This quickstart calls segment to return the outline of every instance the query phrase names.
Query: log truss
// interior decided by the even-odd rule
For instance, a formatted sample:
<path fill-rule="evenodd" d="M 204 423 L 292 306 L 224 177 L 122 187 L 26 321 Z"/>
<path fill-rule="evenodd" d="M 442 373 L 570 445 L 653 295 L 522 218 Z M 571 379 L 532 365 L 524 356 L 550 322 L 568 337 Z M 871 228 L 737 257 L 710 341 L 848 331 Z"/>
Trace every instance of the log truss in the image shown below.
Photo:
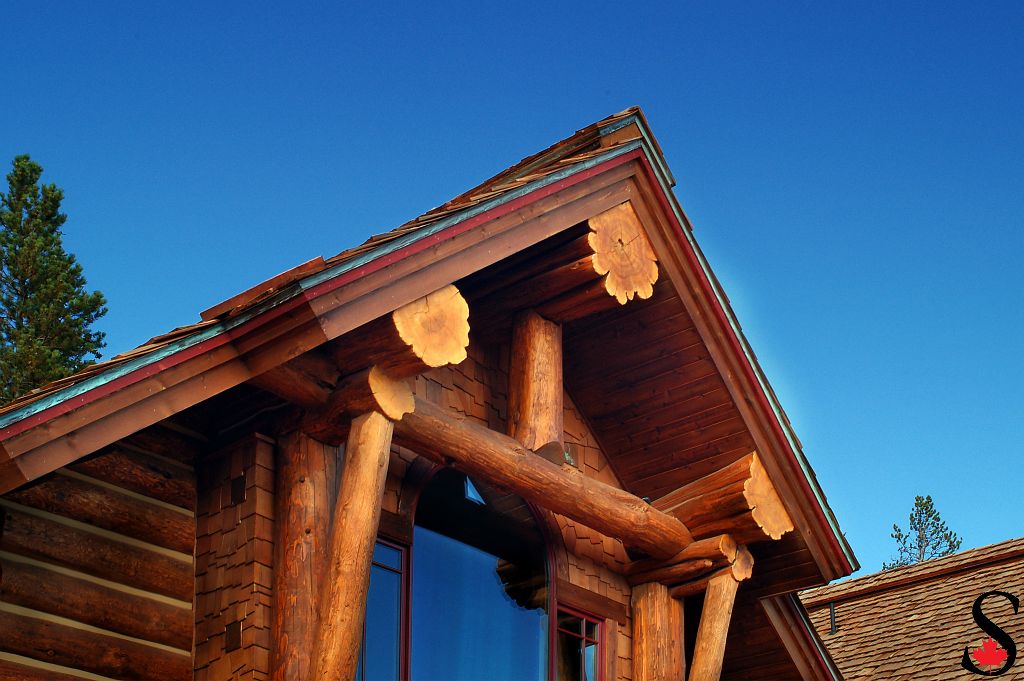
<path fill-rule="evenodd" d="M 549 307 L 521 309 L 512 326 L 508 434 L 497 432 L 413 394 L 407 380 L 431 368 L 463 361 L 469 341 L 469 305 L 455 286 L 447 286 L 349 334 L 329 355 L 308 353 L 259 377 L 257 383 L 304 408 L 300 428 L 305 437 L 326 447 L 345 443 L 344 466 L 333 507 L 327 550 L 297 588 L 312 589 L 321 608 L 302 623 L 280 622 L 278 645 L 311 651 L 305 679 L 353 679 L 357 665 L 372 556 L 392 441 L 415 451 L 421 456 L 516 494 L 535 507 L 549 524 L 555 512 L 623 543 L 641 557 L 625 567 L 624 575 L 633 587 L 635 679 L 685 678 L 682 641 L 684 597 L 705 593 L 704 610 L 699 623 L 690 681 L 717 679 L 721 671 L 725 640 L 738 585 L 752 575 L 753 559 L 745 544 L 777 539 L 794 527 L 755 452 L 652 502 L 584 475 L 564 458 L 562 326 Z M 573 295 L 594 296 L 586 270 L 599 274 L 602 292 L 621 304 L 652 295 L 658 264 L 628 202 L 591 219 L 587 242 L 593 253 L 568 266 L 567 274 L 584 282 Z M 294 535 L 309 529 L 282 527 L 281 531 Z M 282 591 L 296 596 L 296 584 L 285 584 Z M 606 304 L 578 303 L 589 309 L 604 309 Z M 281 575 L 295 574 L 282 565 Z"/>

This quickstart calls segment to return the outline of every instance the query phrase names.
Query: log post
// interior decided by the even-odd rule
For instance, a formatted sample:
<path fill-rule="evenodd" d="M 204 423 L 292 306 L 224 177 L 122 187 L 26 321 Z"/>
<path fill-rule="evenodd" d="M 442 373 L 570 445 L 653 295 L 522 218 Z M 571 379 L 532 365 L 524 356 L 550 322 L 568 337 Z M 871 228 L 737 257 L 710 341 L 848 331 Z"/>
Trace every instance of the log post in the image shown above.
<path fill-rule="evenodd" d="M 747 544 L 759 541 L 776 540 L 795 527 L 756 452 L 752 452 L 733 463 L 662 497 L 653 502 L 653 506 L 678 518 L 685 523 L 695 537 L 700 538 L 729 533 L 738 543 Z"/>
<path fill-rule="evenodd" d="M 539 506 L 553 511 L 641 550 L 651 556 L 664 559 L 680 551 L 692 542 L 692 536 L 682 522 L 653 508 L 643 500 L 625 491 L 586 476 L 574 469 L 561 467 L 524 448 L 518 441 L 417 397 L 414 411 L 405 415 L 395 426 L 395 438 L 397 442 L 432 460 L 455 467 L 467 474 L 508 490 Z"/>
<path fill-rule="evenodd" d="M 657 583 L 646 583 L 633 588 L 631 597 L 633 613 L 633 681 L 683 681 L 685 677 L 685 667 L 683 647 L 683 626 L 681 609 L 682 604 L 669 596 L 667 587 Z"/>
<path fill-rule="evenodd" d="M 719 681 L 722 669 L 727 636 L 739 582 L 730 572 L 715 577 L 708 583 L 695 645 L 689 681 Z"/>
<path fill-rule="evenodd" d="M 543 318 L 535 312 L 527 311 L 518 316 L 513 328 L 508 395 L 509 434 L 528 449 L 537 450 L 552 443 L 563 445 L 564 435 L 562 330 L 560 326 Z"/>
<path fill-rule="evenodd" d="M 319 632 L 313 652 L 314 658 L 312 680 L 317 681 L 353 681 L 360 651 L 372 556 L 378 528 L 384 487 L 388 466 L 393 423 L 378 412 L 369 412 L 354 419 L 350 429 L 339 493 L 335 506 L 330 534 L 330 558 L 322 589 Z"/>
<path fill-rule="evenodd" d="M 309 678 L 311 651 L 315 643 L 318 621 L 317 595 L 327 565 L 330 521 L 336 489 L 337 448 L 325 445 L 296 431 L 281 438 L 276 465 L 275 507 L 275 558 L 274 562 L 271 678 L 275 681 L 289 681 Z"/>

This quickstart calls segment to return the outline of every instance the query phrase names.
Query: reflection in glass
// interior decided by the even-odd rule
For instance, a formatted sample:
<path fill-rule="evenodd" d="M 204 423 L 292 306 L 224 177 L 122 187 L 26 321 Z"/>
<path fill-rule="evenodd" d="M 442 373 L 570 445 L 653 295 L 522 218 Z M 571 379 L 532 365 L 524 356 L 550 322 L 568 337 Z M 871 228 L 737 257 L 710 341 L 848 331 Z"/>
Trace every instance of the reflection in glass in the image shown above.
<path fill-rule="evenodd" d="M 466 498 L 464 477 L 452 471 L 441 471 L 424 492 L 417 509 L 413 546 L 412 584 L 411 681 L 544 681 L 547 677 L 547 584 L 544 547 L 532 517 L 519 500 L 520 515 L 503 514 L 494 509 L 517 506 L 509 502 L 492 504 L 496 493 L 480 483 L 477 487 L 484 504 Z"/>
<path fill-rule="evenodd" d="M 560 609 L 558 613 L 557 642 L 557 681 L 598 681 L 598 652 L 600 635 L 600 625 L 597 621 Z"/>
<path fill-rule="evenodd" d="M 401 637 L 402 550 L 379 542 L 375 546 L 366 606 L 363 644 L 355 678 L 359 681 L 398 681 L 400 673 Z"/>

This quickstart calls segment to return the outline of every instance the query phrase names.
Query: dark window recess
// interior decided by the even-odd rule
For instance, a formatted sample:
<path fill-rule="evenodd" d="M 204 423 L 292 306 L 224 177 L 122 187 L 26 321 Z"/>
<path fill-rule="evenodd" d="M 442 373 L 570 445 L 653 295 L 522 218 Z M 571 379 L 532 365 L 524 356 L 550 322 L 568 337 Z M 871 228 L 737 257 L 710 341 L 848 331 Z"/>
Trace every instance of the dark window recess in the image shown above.
<path fill-rule="evenodd" d="M 236 477 L 231 480 L 231 504 L 234 506 L 238 505 L 245 501 L 246 496 L 245 485 L 245 475 Z"/>
<path fill-rule="evenodd" d="M 241 648 L 241 639 L 242 625 L 241 621 L 236 621 L 225 626 L 224 652 L 230 652 Z"/>
<path fill-rule="evenodd" d="M 410 681 L 548 681 L 550 631 L 547 610 L 549 595 L 544 538 L 524 502 L 479 480 L 472 481 L 473 496 L 465 476 L 451 468 L 438 472 L 423 491 L 417 507 L 412 547 L 410 609 Z"/>
<path fill-rule="evenodd" d="M 396 681 L 402 678 L 402 637 L 404 549 L 378 540 L 374 549 L 363 634 L 363 641 L 355 679 L 359 681 Z"/>
<path fill-rule="evenodd" d="M 557 618 L 556 645 L 557 651 L 556 666 L 556 681 L 601 681 L 601 651 L 602 625 L 600 620 L 581 612 L 559 607 Z"/>

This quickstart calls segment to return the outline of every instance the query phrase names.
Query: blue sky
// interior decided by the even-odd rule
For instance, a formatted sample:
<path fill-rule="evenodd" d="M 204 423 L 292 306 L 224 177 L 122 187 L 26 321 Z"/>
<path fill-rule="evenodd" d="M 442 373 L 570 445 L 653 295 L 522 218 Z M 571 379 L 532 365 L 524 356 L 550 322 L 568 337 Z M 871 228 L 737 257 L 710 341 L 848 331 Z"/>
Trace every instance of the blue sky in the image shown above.
<path fill-rule="evenodd" d="M 1018 500 L 1024 487 L 1024 360 L 1021 355 L 1024 242 L 1024 49 L 1024 3 L 974 3 L 515 3 L 492 9 L 481 3 L 88 3 L 12 3 L 0 26 L 3 103 L 0 107 L 0 163 L 27 151 L 47 169 L 45 177 L 66 189 L 66 244 L 83 262 L 91 286 L 106 292 L 111 312 L 102 321 L 111 355 L 197 317 L 199 311 L 318 254 L 327 256 L 413 217 L 582 126 L 634 104 L 643 106 L 679 183 L 677 191 L 866 571 L 873 571 L 893 553 L 890 525 L 907 519 L 915 494 L 929 494 L 967 548 L 1024 534 Z"/>

